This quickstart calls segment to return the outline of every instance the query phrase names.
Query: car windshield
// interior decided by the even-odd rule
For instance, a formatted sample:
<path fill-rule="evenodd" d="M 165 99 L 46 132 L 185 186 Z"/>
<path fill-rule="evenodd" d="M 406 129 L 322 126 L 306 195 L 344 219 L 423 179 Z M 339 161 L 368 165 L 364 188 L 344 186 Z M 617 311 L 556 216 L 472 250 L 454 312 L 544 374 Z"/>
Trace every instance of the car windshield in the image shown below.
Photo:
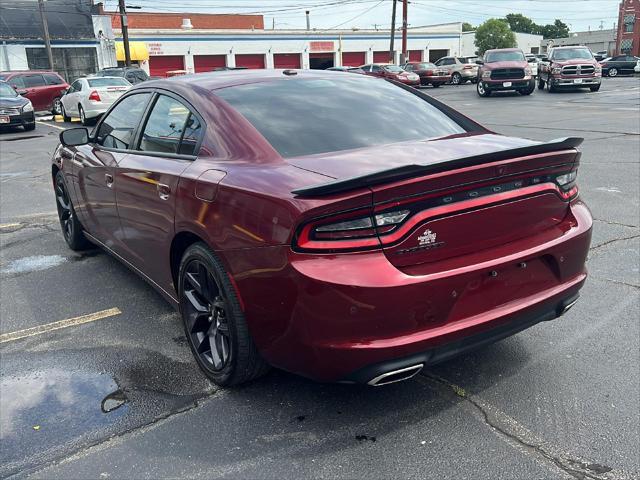
<path fill-rule="evenodd" d="M 507 61 L 526 61 L 523 53 L 519 51 L 497 51 L 493 52 L 486 52 L 485 62 L 487 63 Z"/>
<path fill-rule="evenodd" d="M 585 48 L 577 48 L 573 49 L 561 49 L 553 51 L 550 58 L 554 60 L 559 60 L 582 59 L 591 59 L 593 58 L 592 54 L 590 50 Z"/>
<path fill-rule="evenodd" d="M 89 86 L 95 88 L 99 87 L 118 86 L 130 86 L 131 84 L 123 78 L 110 78 L 106 77 L 104 78 L 92 79 L 88 79 Z"/>
<path fill-rule="evenodd" d="M 387 65 L 383 67 L 385 70 L 393 73 L 401 73 L 405 71 L 400 67 L 395 65 L 394 65 Z"/>
<path fill-rule="evenodd" d="M 5 83 L 0 83 L 0 98 L 14 98 L 18 96 L 17 92 L 9 85 Z"/>
<path fill-rule="evenodd" d="M 214 92 L 242 114 L 270 143 L 284 157 L 291 157 L 352 149 L 399 142 L 435 138 L 466 132 L 463 128 L 440 110 L 417 95 L 384 80 L 354 75 L 335 79 L 293 78 L 227 87 Z M 411 112 L 410 118 L 406 112 Z"/>
<path fill-rule="evenodd" d="M 103 77 L 107 76 L 124 77 L 125 73 L 124 70 L 116 69 L 112 70 L 104 70 L 100 71 L 95 74 L 97 76 Z"/>

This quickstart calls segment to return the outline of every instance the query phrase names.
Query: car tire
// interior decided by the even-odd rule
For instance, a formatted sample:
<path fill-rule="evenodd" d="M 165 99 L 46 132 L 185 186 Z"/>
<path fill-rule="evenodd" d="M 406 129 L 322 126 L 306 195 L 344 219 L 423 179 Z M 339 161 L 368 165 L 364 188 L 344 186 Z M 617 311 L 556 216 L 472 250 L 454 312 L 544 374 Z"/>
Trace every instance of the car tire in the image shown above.
<path fill-rule="evenodd" d="M 432 87 L 435 88 L 439 88 L 441 85 L 441 83 L 437 82 L 433 83 L 432 82 Z"/>
<path fill-rule="evenodd" d="M 461 75 L 457 72 L 454 72 L 451 78 L 451 83 L 454 85 L 459 85 L 462 83 L 462 79 Z"/>
<path fill-rule="evenodd" d="M 82 226 L 76 215 L 72 202 L 69 196 L 63 172 L 58 170 L 54 180 L 54 185 L 58 215 L 64 239 L 71 250 L 76 251 L 80 251 L 87 248 L 91 245 L 84 235 Z"/>
<path fill-rule="evenodd" d="M 93 123 L 93 119 L 87 118 L 85 113 L 81 105 L 78 105 L 79 116 L 82 124 L 84 126 L 91 126 Z"/>
<path fill-rule="evenodd" d="M 474 84 L 478 82 L 478 78 L 475 77 L 470 80 L 472 84 Z"/>
<path fill-rule="evenodd" d="M 36 126 L 35 120 L 34 123 L 30 124 L 25 124 L 23 127 L 25 131 L 31 131 L 35 130 Z"/>
<path fill-rule="evenodd" d="M 612 77 L 616 77 L 618 74 L 619 73 L 617 68 L 613 67 L 610 67 L 607 72 L 607 76 Z"/>
<path fill-rule="evenodd" d="M 600 90 L 601 84 L 597 84 L 599 85 L 589 87 L 590 91 L 592 92 L 596 92 Z"/>
<path fill-rule="evenodd" d="M 66 114 L 66 111 L 63 104 L 61 102 L 61 113 L 64 122 L 71 122 L 71 117 Z"/>
<path fill-rule="evenodd" d="M 482 83 L 483 82 L 477 82 L 476 86 L 477 92 L 480 97 L 486 97 L 484 98 L 491 96 L 492 91 L 485 89 L 485 88 Z"/>
<path fill-rule="evenodd" d="M 62 107 L 61 97 L 58 97 L 53 100 L 51 109 L 51 113 L 55 116 L 56 115 L 61 115 Z"/>
<path fill-rule="evenodd" d="M 540 76 L 538 79 L 537 85 L 539 90 L 543 90 L 545 87 L 545 82 Z"/>
<path fill-rule="evenodd" d="M 555 93 L 557 90 L 555 86 L 549 81 L 547 82 L 546 83 L 547 89 L 549 93 Z"/>
<path fill-rule="evenodd" d="M 250 335 L 242 309 L 234 287 L 218 258 L 204 243 L 198 242 L 189 247 L 185 252 L 180 263 L 178 278 L 178 294 L 185 335 L 196 361 L 203 372 L 214 384 L 224 387 L 242 384 L 264 375 L 271 368 L 260 355 Z"/>

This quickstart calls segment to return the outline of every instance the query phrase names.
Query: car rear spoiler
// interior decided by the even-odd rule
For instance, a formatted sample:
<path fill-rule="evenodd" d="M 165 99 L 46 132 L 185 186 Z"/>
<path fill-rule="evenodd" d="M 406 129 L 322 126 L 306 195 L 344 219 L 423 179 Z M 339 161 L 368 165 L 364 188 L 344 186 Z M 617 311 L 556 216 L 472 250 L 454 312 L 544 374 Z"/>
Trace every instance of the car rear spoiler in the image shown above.
<path fill-rule="evenodd" d="M 566 137 L 539 144 L 503 150 L 482 154 L 448 160 L 428 165 L 421 165 L 415 164 L 398 167 L 357 177 L 349 178 L 298 189 L 291 191 L 295 195 L 305 197 L 328 195 L 365 187 L 369 187 L 381 184 L 449 170 L 525 156 L 542 154 L 577 148 L 585 139 L 578 137 Z"/>

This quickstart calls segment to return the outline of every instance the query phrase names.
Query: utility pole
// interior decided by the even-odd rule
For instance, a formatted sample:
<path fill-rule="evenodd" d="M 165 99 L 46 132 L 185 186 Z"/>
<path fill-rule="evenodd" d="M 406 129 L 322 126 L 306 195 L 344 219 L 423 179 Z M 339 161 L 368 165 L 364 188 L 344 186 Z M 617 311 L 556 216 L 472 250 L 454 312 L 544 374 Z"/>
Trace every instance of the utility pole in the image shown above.
<path fill-rule="evenodd" d="M 127 67 L 131 66 L 130 48 L 129 44 L 128 29 L 128 23 L 126 11 L 125 0 L 119 0 L 119 9 L 121 21 L 121 27 L 123 39 L 123 44 L 125 56 L 125 64 Z"/>
<path fill-rule="evenodd" d="M 49 68 L 54 71 L 53 55 L 51 46 L 47 20 L 44 7 L 44 0 L 38 0 L 38 4 L 42 25 L 43 35 L 47 53 L 49 64 Z"/>
<path fill-rule="evenodd" d="M 390 44 L 390 48 L 389 53 L 390 63 L 395 63 L 394 54 L 395 27 L 396 15 L 396 10 L 397 0 L 392 0 L 392 10 L 391 29 Z"/>
<path fill-rule="evenodd" d="M 403 64 L 408 61 L 407 46 L 407 18 L 408 0 L 403 0 L 403 13 L 402 36 L 402 58 L 401 63 Z"/>

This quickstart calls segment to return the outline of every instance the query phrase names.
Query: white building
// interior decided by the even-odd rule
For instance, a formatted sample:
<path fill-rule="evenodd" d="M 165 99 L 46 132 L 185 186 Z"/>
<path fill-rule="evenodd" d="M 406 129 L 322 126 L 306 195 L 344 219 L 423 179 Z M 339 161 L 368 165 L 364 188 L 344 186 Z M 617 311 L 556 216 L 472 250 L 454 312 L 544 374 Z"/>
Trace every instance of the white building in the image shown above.
<path fill-rule="evenodd" d="M 390 32 L 381 30 L 208 30 L 186 28 L 176 29 L 149 29 L 129 28 L 129 35 L 133 60 L 137 62 L 152 75 L 164 76 L 167 71 L 184 70 L 189 73 L 210 71 L 217 67 L 226 67 L 242 66 L 250 68 L 327 68 L 333 66 L 356 66 L 373 62 L 401 62 L 401 36 L 399 31 L 395 39 L 393 60 L 389 58 Z M 411 29 L 408 34 L 408 52 L 412 61 L 435 60 L 443 56 L 461 54 L 461 23 L 450 23 Z M 124 59 L 120 38 L 116 38 L 119 62 Z M 120 37 L 120 30 L 115 30 L 116 37 Z"/>
<path fill-rule="evenodd" d="M 516 46 L 521 49 L 524 53 L 532 53 L 537 54 L 540 50 L 540 46 L 543 39 L 543 35 L 537 35 L 525 33 L 514 32 L 516 37 Z M 475 56 L 477 49 L 475 43 L 475 31 L 462 32 L 462 56 Z"/>

